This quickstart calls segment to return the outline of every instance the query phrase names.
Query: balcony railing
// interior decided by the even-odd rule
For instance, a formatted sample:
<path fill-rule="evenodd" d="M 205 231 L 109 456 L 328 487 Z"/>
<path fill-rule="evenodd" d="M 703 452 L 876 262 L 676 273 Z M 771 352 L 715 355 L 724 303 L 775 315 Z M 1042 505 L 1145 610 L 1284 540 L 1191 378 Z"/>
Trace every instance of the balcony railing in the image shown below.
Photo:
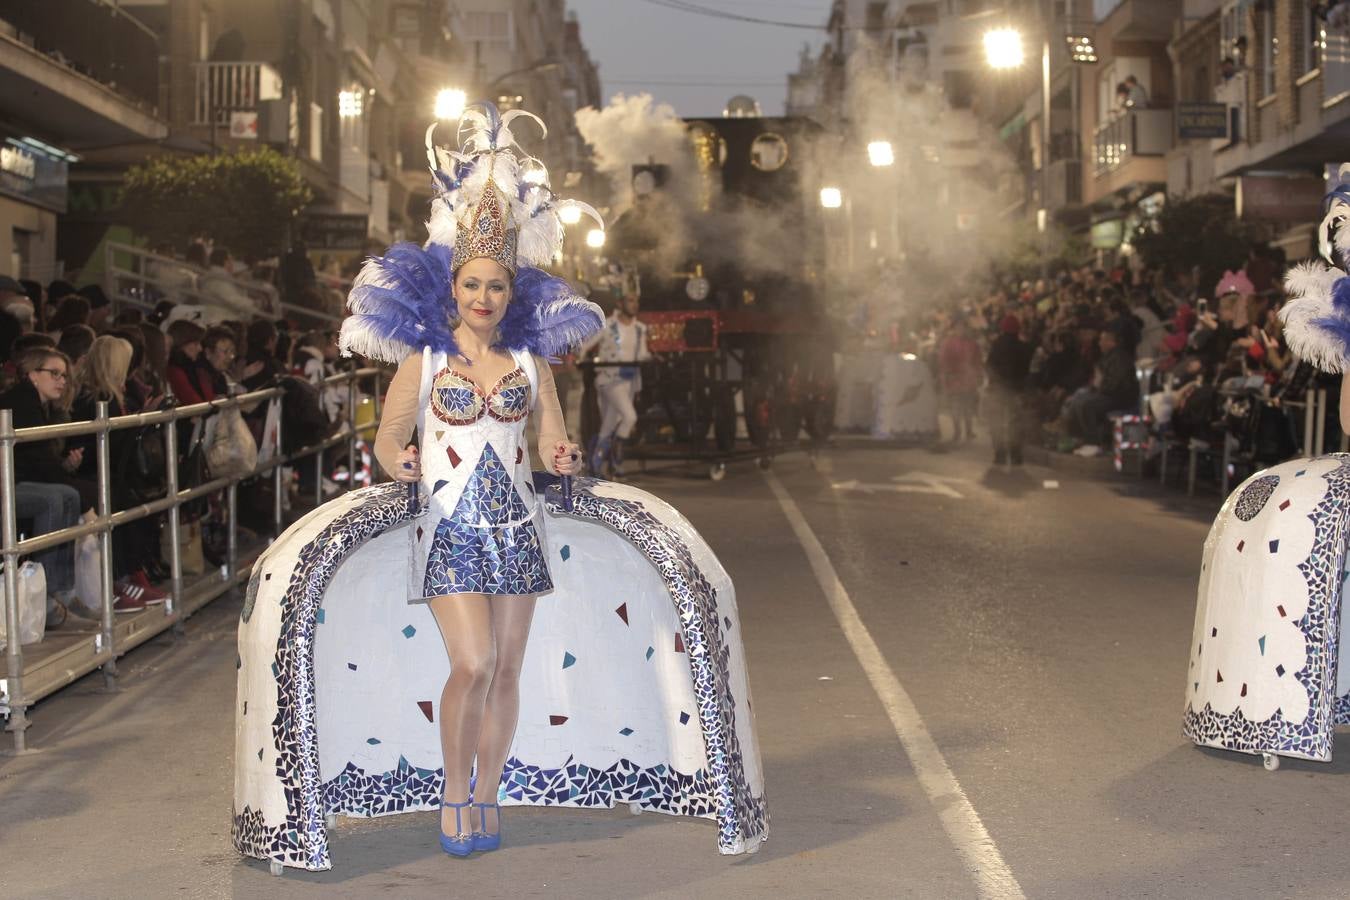
<path fill-rule="evenodd" d="M 1166 153 L 1172 143 L 1172 111 L 1168 109 L 1145 109 L 1129 111 L 1097 129 L 1094 139 L 1094 173 L 1096 177 L 1105 177 L 1125 165 L 1133 158 L 1139 156 L 1160 156 Z"/>
<path fill-rule="evenodd" d="M 207 125 L 228 126 L 232 112 L 257 110 L 262 101 L 281 99 L 282 93 L 282 80 L 278 72 L 265 62 L 203 62 L 196 64 L 195 96 L 193 125 Z"/>

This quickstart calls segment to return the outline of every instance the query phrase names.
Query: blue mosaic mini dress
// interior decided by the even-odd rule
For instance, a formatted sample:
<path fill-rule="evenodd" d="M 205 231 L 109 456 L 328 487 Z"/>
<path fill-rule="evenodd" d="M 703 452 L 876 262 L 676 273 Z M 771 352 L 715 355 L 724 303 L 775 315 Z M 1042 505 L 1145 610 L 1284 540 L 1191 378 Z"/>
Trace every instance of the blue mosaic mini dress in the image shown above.
<path fill-rule="evenodd" d="M 445 354 L 426 352 L 423 359 L 424 404 L 419 420 L 422 490 L 428 501 L 427 513 L 412 524 L 413 561 L 423 571 L 421 594 L 410 599 L 412 603 L 450 594 L 531 595 L 552 590 L 553 585 L 534 520 L 537 508 L 524 429 L 532 404 L 533 360 L 523 353 L 515 354 L 517 365 L 486 392 L 450 363 Z"/>

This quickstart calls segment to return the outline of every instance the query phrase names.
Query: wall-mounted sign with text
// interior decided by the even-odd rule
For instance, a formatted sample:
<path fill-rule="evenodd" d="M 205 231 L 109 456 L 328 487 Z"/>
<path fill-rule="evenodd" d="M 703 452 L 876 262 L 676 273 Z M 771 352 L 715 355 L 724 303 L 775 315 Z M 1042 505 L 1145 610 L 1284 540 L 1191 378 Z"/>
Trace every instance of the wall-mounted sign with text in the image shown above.
<path fill-rule="evenodd" d="M 1206 102 L 1181 102 L 1176 105 L 1175 116 L 1178 140 L 1199 139 L 1220 139 L 1229 137 L 1229 108 L 1227 104 Z"/>
<path fill-rule="evenodd" d="M 68 161 L 59 152 L 48 153 L 40 142 L 32 139 L 0 135 L 0 193 L 58 213 L 66 212 L 68 176 Z"/>

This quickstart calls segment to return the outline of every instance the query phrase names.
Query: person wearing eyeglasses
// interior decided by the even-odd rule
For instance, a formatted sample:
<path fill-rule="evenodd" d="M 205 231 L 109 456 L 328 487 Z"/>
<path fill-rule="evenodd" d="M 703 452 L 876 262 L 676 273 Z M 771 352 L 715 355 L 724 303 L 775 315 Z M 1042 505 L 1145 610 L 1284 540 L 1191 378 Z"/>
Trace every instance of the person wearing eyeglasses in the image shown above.
<path fill-rule="evenodd" d="M 75 474 L 83 460 L 82 450 L 67 450 L 62 439 L 17 443 L 14 448 L 16 515 L 32 521 L 34 536 L 77 524 L 81 511 L 92 510 L 96 501 L 96 484 Z M 20 429 L 63 423 L 67 418 L 61 406 L 71 369 L 67 356 L 49 347 L 34 347 L 20 351 L 17 358 L 18 381 L 0 396 L 0 409 L 11 409 L 13 427 Z M 49 607 L 55 625 L 64 619 L 74 581 L 73 544 L 65 544 L 34 556 L 42 564 L 48 581 Z"/>

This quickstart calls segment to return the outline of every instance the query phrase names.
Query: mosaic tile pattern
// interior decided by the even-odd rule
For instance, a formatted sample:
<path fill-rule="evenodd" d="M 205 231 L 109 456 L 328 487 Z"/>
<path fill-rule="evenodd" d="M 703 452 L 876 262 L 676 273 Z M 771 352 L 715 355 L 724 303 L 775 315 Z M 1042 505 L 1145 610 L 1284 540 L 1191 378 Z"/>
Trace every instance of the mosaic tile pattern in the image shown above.
<path fill-rule="evenodd" d="M 503 423 L 518 423 L 528 416 L 530 409 L 530 384 L 526 374 L 519 366 L 500 378 L 485 395 L 468 376 L 448 367 L 440 369 L 433 378 L 430 401 L 431 410 L 436 417 L 447 424 L 458 426 L 472 424 L 486 414 Z"/>
<path fill-rule="evenodd" d="M 289 580 L 282 606 L 282 622 L 273 665 L 277 683 L 277 715 L 272 724 L 274 747 L 281 751 L 275 763 L 288 810 L 284 824 L 267 825 L 259 812 L 248 807 L 233 811 L 233 839 L 236 850 L 245 855 L 314 870 L 330 869 L 321 789 L 315 721 L 314 645 L 317 617 L 326 587 L 342 561 L 364 542 L 407 520 L 410 514 L 407 488 L 399 483 L 390 483 L 360 490 L 334 502 L 349 507 L 303 548 Z"/>
<path fill-rule="evenodd" d="M 1252 479 L 1242 490 L 1235 505 L 1234 514 L 1238 519 L 1245 522 L 1254 519 L 1262 510 L 1279 484 L 1280 480 L 1279 475 L 1269 474 Z"/>
<path fill-rule="evenodd" d="M 743 757 L 736 731 L 735 699 L 731 692 L 730 651 L 717 610 L 716 595 L 681 537 L 635 502 L 600 497 L 586 489 L 595 479 L 575 478 L 571 516 L 599 521 L 624 537 L 655 566 L 667 586 L 680 617 L 710 770 L 709 776 L 719 833 L 719 849 L 725 853 L 738 852 L 746 843 L 754 844 L 767 836 L 767 812 L 763 796 L 755 796 L 745 778 Z M 549 498 L 549 509 L 560 513 L 554 497 Z"/>
<path fill-rule="evenodd" d="M 530 595 L 552 590 L 553 583 L 532 521 L 501 527 L 475 527 L 443 518 L 436 528 L 429 553 L 421 595 L 426 598 L 459 593 L 477 593 L 493 595 Z"/>
<path fill-rule="evenodd" d="M 629 801 L 654 810 L 690 815 L 716 815 L 719 849 L 726 854 L 755 847 L 767 834 L 767 813 L 763 796 L 755 796 L 747 781 L 735 724 L 735 699 L 730 692 L 730 650 L 721 631 L 731 623 L 718 617 L 715 593 L 680 537 L 637 503 L 593 496 L 582 482 L 574 492 L 574 515 L 604 523 L 634 544 L 659 570 L 681 619 L 709 768 L 685 776 L 661 764 L 645 769 L 624 760 L 602 771 L 574 763 L 560 769 L 542 769 L 516 759 L 509 760 L 501 789 L 503 796 L 542 805 L 603 806 Z M 323 817 L 326 812 L 371 815 L 437 807 L 441 772 L 413 767 L 403 758 L 391 773 L 367 773 L 350 763 L 334 778 L 320 784 L 314 697 L 314 639 L 322 597 L 339 565 L 361 544 L 412 517 L 404 486 L 389 484 L 361 490 L 344 498 L 347 508 L 301 549 L 282 600 L 282 623 L 272 670 L 276 678 L 278 714 L 272 723 L 273 746 L 259 750 L 276 753 L 275 766 L 288 809 L 284 823 L 271 825 L 247 805 L 233 813 L 233 840 L 240 853 L 313 870 L 331 868 Z M 548 504 L 558 514 L 555 497 Z"/>
<path fill-rule="evenodd" d="M 456 522 L 501 526 L 528 520 L 534 513 L 524 504 L 515 488 L 511 472 L 498 456 L 491 443 L 485 443 L 481 454 L 453 510 L 448 518 Z"/>
<path fill-rule="evenodd" d="M 1183 721 L 1183 734 L 1198 744 L 1249 753 L 1270 752 L 1322 761 L 1330 760 L 1333 726 L 1343 720 L 1350 721 L 1350 696 L 1336 699 L 1336 663 L 1339 654 L 1342 580 L 1350 509 L 1350 454 L 1331 454 L 1320 459 L 1335 460 L 1339 465 L 1322 476 L 1326 483 L 1325 493 L 1308 516 L 1313 523 L 1315 534 L 1312 551 L 1297 567 L 1308 585 L 1308 612 L 1296 623 L 1306 640 L 1306 664 L 1292 675 L 1310 692 L 1309 712 L 1301 722 L 1288 721 L 1280 710 L 1262 722 L 1246 719 L 1240 707 L 1230 714 L 1216 713 L 1208 703 L 1198 712 L 1188 702 Z M 1258 501 L 1263 508 L 1269 497 L 1269 492 Z M 1283 465 L 1306 465 L 1307 459 Z M 1305 474 L 1306 469 L 1295 473 L 1295 478 Z"/>

